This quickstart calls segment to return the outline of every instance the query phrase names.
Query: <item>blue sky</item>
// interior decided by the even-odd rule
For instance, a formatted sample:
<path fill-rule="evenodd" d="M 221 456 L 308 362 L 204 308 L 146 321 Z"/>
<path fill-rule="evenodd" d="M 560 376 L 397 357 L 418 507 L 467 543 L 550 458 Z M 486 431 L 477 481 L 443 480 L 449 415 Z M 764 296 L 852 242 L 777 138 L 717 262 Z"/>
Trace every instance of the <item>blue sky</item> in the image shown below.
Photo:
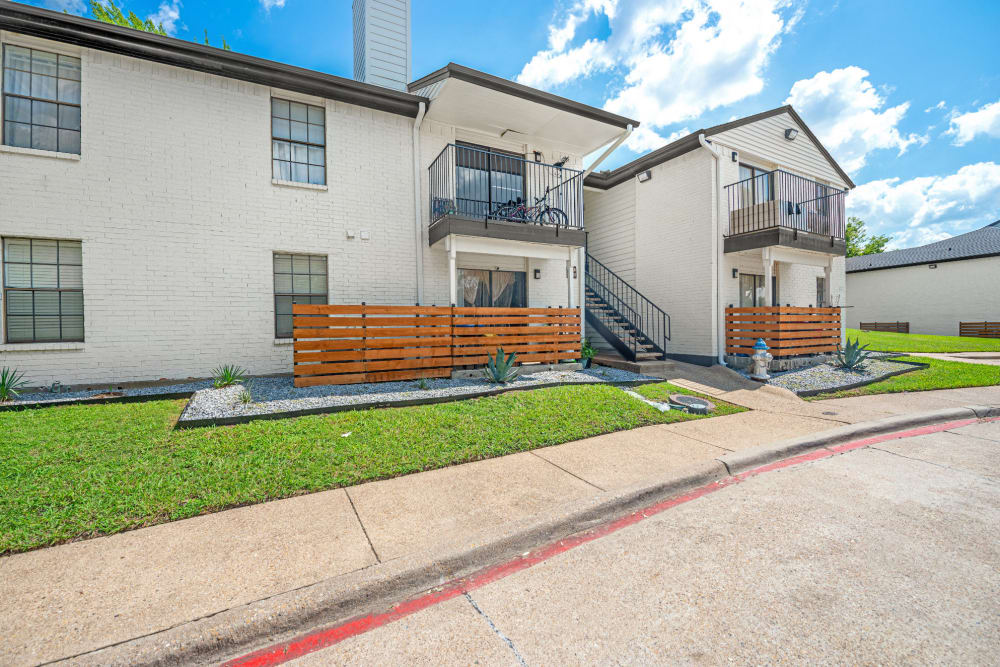
<path fill-rule="evenodd" d="M 684 133 L 791 102 L 859 187 L 848 197 L 850 213 L 864 218 L 872 229 L 893 235 L 892 247 L 906 247 L 975 229 L 1000 217 L 1000 26 L 1000 1 L 931 2 L 759 0 L 507 0 L 502 3 L 414 0 L 413 71 L 416 78 L 453 61 L 639 119 L 643 127 L 601 167 L 618 166 Z M 164 22 L 174 37 L 201 40 L 206 29 L 216 45 L 224 35 L 234 50 L 344 76 L 352 75 L 351 0 L 128 0 L 126 8 Z M 30 4 L 87 15 L 84 0 L 33 0 Z"/>

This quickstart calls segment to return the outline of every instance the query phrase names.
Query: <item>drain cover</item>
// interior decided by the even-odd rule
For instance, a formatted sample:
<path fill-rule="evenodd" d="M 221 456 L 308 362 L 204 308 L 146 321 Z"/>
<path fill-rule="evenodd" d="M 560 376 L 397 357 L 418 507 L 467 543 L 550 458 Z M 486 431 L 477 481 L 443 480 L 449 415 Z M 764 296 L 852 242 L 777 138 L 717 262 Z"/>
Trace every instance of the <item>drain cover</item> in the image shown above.
<path fill-rule="evenodd" d="M 714 404 L 704 399 L 688 395 L 678 394 L 672 394 L 670 398 L 671 403 L 683 406 L 693 413 L 700 414 L 706 413 L 715 408 Z"/>

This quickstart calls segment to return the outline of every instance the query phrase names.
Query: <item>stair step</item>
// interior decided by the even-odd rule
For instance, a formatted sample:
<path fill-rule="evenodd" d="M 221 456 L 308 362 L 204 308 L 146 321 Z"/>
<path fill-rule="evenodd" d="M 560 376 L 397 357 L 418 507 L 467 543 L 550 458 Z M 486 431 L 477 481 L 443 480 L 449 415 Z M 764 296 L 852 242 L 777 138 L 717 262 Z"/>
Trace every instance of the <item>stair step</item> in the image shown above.
<path fill-rule="evenodd" d="M 659 359 L 661 355 L 657 353 L 649 352 L 636 352 L 636 360 L 639 361 Z"/>

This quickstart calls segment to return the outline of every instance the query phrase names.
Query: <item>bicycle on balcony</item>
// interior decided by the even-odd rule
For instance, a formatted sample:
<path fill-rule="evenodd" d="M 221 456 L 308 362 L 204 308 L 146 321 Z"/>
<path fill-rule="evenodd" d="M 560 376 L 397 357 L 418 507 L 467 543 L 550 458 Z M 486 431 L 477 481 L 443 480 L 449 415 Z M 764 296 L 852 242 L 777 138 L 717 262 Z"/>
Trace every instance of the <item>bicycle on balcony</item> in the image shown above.
<path fill-rule="evenodd" d="M 543 195 L 535 200 L 534 205 L 530 206 L 520 197 L 498 205 L 489 215 L 498 219 L 522 222 L 534 222 L 538 224 L 547 224 L 569 226 L 569 219 L 566 213 L 561 209 L 551 206 L 548 201 L 552 188 L 547 186 Z"/>

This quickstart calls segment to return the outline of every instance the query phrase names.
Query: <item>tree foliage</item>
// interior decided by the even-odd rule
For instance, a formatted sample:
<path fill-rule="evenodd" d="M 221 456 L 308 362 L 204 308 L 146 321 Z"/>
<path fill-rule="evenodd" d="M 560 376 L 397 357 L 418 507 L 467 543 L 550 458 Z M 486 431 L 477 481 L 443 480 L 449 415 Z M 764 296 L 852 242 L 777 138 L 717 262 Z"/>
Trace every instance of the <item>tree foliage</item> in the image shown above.
<path fill-rule="evenodd" d="M 90 8 L 93 18 L 99 21 L 111 24 L 135 29 L 168 37 L 162 23 L 156 24 L 150 19 L 143 20 L 132 11 L 125 11 L 123 7 L 116 5 L 114 0 L 107 0 L 106 4 L 101 0 L 90 0 Z M 231 50 L 230 46 L 223 36 L 221 49 Z M 208 31 L 204 32 L 204 44 L 210 46 Z"/>
<path fill-rule="evenodd" d="M 847 220 L 846 236 L 847 256 L 850 257 L 880 253 L 884 251 L 891 238 L 887 235 L 867 234 L 866 223 L 859 218 L 852 216 Z"/>
<path fill-rule="evenodd" d="M 150 19 L 141 19 L 133 12 L 128 10 L 127 15 L 124 10 L 115 4 L 114 0 L 107 0 L 107 4 L 98 0 L 90 0 L 90 8 L 93 18 L 102 22 L 131 28 L 160 35 L 166 36 L 167 34 L 162 24 L 157 25 Z"/>

